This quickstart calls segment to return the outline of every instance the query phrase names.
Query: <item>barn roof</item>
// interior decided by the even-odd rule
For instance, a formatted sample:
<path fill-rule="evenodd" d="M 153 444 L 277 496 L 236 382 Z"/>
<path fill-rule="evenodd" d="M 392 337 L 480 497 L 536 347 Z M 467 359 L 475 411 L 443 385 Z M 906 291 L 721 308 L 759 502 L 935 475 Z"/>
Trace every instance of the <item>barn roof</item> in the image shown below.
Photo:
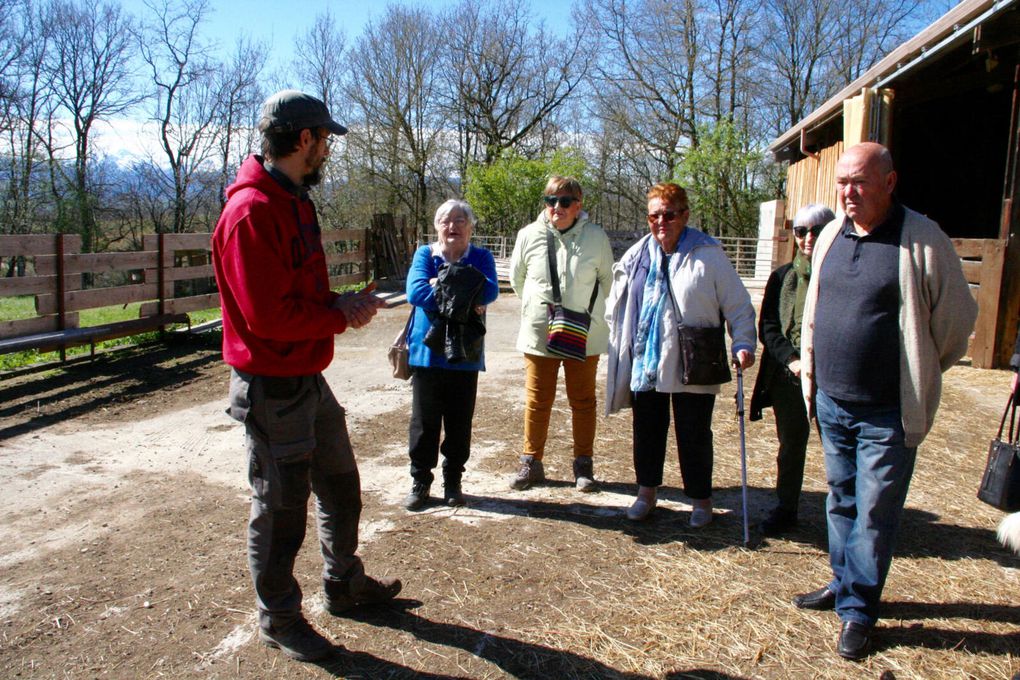
<path fill-rule="evenodd" d="M 836 94 L 814 111 L 773 141 L 767 149 L 778 159 L 786 159 L 798 154 L 801 132 L 810 133 L 842 115 L 844 100 L 859 94 L 862 89 L 882 87 L 909 73 L 918 66 L 952 49 L 977 39 L 975 31 L 991 18 L 1016 5 L 1019 0 L 964 0 L 912 38 L 895 49 L 861 76 Z"/>

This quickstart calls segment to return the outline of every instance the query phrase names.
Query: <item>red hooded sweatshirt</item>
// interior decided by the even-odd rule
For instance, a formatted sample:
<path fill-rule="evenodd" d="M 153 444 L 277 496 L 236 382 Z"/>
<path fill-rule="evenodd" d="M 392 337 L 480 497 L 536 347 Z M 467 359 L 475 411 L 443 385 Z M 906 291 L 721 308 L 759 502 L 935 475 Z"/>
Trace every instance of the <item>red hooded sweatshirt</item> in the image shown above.
<path fill-rule="evenodd" d="M 329 306 L 338 295 L 330 291 L 320 231 L 313 202 L 289 192 L 264 169 L 261 157 L 252 155 L 242 163 L 235 182 L 225 190 L 228 199 L 212 238 L 213 263 L 221 300 L 223 320 L 223 357 L 228 364 L 247 373 L 266 376 L 295 376 L 316 374 L 326 368 L 332 359 L 334 334 L 342 333 L 347 327 L 345 315 Z"/>

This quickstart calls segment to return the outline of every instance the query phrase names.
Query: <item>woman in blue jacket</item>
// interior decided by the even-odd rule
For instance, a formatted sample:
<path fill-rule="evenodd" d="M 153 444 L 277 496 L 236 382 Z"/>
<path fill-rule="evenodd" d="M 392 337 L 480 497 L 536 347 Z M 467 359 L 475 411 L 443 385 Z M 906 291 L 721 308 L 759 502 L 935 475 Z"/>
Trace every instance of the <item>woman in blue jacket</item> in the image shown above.
<path fill-rule="evenodd" d="M 408 302 L 415 307 L 407 340 L 412 371 L 412 408 L 409 429 L 409 451 L 412 488 L 404 502 L 405 509 L 416 511 L 426 507 L 440 451 L 443 455 L 444 503 L 451 506 L 464 505 L 460 479 L 468 459 L 479 370 L 484 370 L 484 308 L 498 297 L 498 286 L 493 255 L 487 249 L 471 245 L 470 240 L 476 218 L 469 204 L 460 200 L 448 200 L 437 209 L 434 220 L 438 240 L 417 250 L 407 277 L 406 291 Z M 445 430 L 445 436 L 440 447 L 440 433 Z"/>

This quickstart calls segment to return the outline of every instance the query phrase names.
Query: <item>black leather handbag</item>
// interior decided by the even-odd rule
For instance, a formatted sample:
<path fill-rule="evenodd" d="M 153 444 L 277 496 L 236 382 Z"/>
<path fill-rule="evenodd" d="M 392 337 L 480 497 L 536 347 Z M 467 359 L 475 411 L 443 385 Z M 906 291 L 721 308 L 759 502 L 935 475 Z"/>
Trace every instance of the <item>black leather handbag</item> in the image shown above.
<path fill-rule="evenodd" d="M 990 444 L 986 466 L 977 496 L 982 501 L 1005 512 L 1012 512 L 1020 510 L 1020 440 L 1020 434 L 1016 427 L 1017 405 L 1016 394 L 1011 394 L 1002 417 L 997 435 Z M 1002 435 L 1007 415 L 1010 421 L 1008 440 L 1002 441 Z"/>
<path fill-rule="evenodd" d="M 725 342 L 724 325 L 712 327 L 690 327 L 681 323 L 678 327 L 679 338 L 682 360 L 681 382 L 685 385 L 714 385 L 729 382 L 731 378 Z"/>
<path fill-rule="evenodd" d="M 710 327 L 697 327 L 685 325 L 673 290 L 668 267 L 668 259 L 663 255 L 662 265 L 667 283 L 667 289 L 676 315 L 679 320 L 678 333 L 681 356 L 681 384 L 686 385 L 716 385 L 729 382 L 732 378 L 730 371 L 725 339 L 725 323 L 720 309 L 720 325 Z"/>

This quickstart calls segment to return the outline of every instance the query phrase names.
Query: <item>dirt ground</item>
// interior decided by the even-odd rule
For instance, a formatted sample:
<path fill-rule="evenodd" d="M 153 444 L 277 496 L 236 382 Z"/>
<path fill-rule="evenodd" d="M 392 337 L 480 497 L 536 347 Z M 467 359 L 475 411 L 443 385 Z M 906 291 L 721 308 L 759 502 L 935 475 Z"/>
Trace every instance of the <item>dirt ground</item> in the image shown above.
<path fill-rule="evenodd" d="M 0 458 L 7 472 L 0 510 L 0 678 L 308 678 L 1007 678 L 1020 668 L 1020 560 L 999 547 L 992 534 L 1000 515 L 973 497 L 1004 400 L 1008 374 L 959 366 L 949 372 L 938 423 L 919 453 L 900 544 L 885 593 L 875 653 L 863 663 L 844 662 L 833 653 L 838 624 L 833 614 L 799 611 L 789 601 L 794 594 L 820 586 L 828 577 L 823 515 L 824 475 L 817 438 L 811 443 L 800 527 L 788 538 L 742 547 L 738 431 L 733 405 L 735 382 L 726 386 L 716 405 L 715 521 L 703 530 L 691 530 L 675 458 L 668 459 L 662 503 L 649 523 L 630 525 L 621 516 L 634 491 L 628 413 L 600 419 L 595 462 L 601 493 L 577 494 L 570 480 L 569 412 L 562 393 L 555 407 L 546 461 L 550 484 L 518 493 L 507 488 L 522 435 L 522 362 L 513 348 L 519 304 L 507 294 L 489 311 L 488 370 L 481 378 L 471 461 L 464 481 L 469 507 L 406 513 L 399 504 L 408 487 L 406 446 L 410 385 L 388 377 L 384 350 L 405 319 L 406 305 L 384 310 L 369 327 L 337 337 L 337 356 L 326 376 L 347 412 L 363 480 L 362 556 L 372 573 L 402 577 L 405 587 L 396 606 L 366 609 L 352 618 L 331 618 L 317 601 L 320 563 L 312 526 L 297 565 L 308 617 L 341 648 L 329 663 L 295 663 L 256 641 L 253 596 L 244 556 L 248 499 L 242 452 L 243 430 L 224 414 L 228 372 L 220 360 L 217 333 L 104 356 L 88 364 L 0 379 Z M 774 502 L 774 423 L 770 417 L 747 426 L 751 517 L 758 520 Z M 744 392 L 749 397 L 755 369 L 746 374 Z"/>

